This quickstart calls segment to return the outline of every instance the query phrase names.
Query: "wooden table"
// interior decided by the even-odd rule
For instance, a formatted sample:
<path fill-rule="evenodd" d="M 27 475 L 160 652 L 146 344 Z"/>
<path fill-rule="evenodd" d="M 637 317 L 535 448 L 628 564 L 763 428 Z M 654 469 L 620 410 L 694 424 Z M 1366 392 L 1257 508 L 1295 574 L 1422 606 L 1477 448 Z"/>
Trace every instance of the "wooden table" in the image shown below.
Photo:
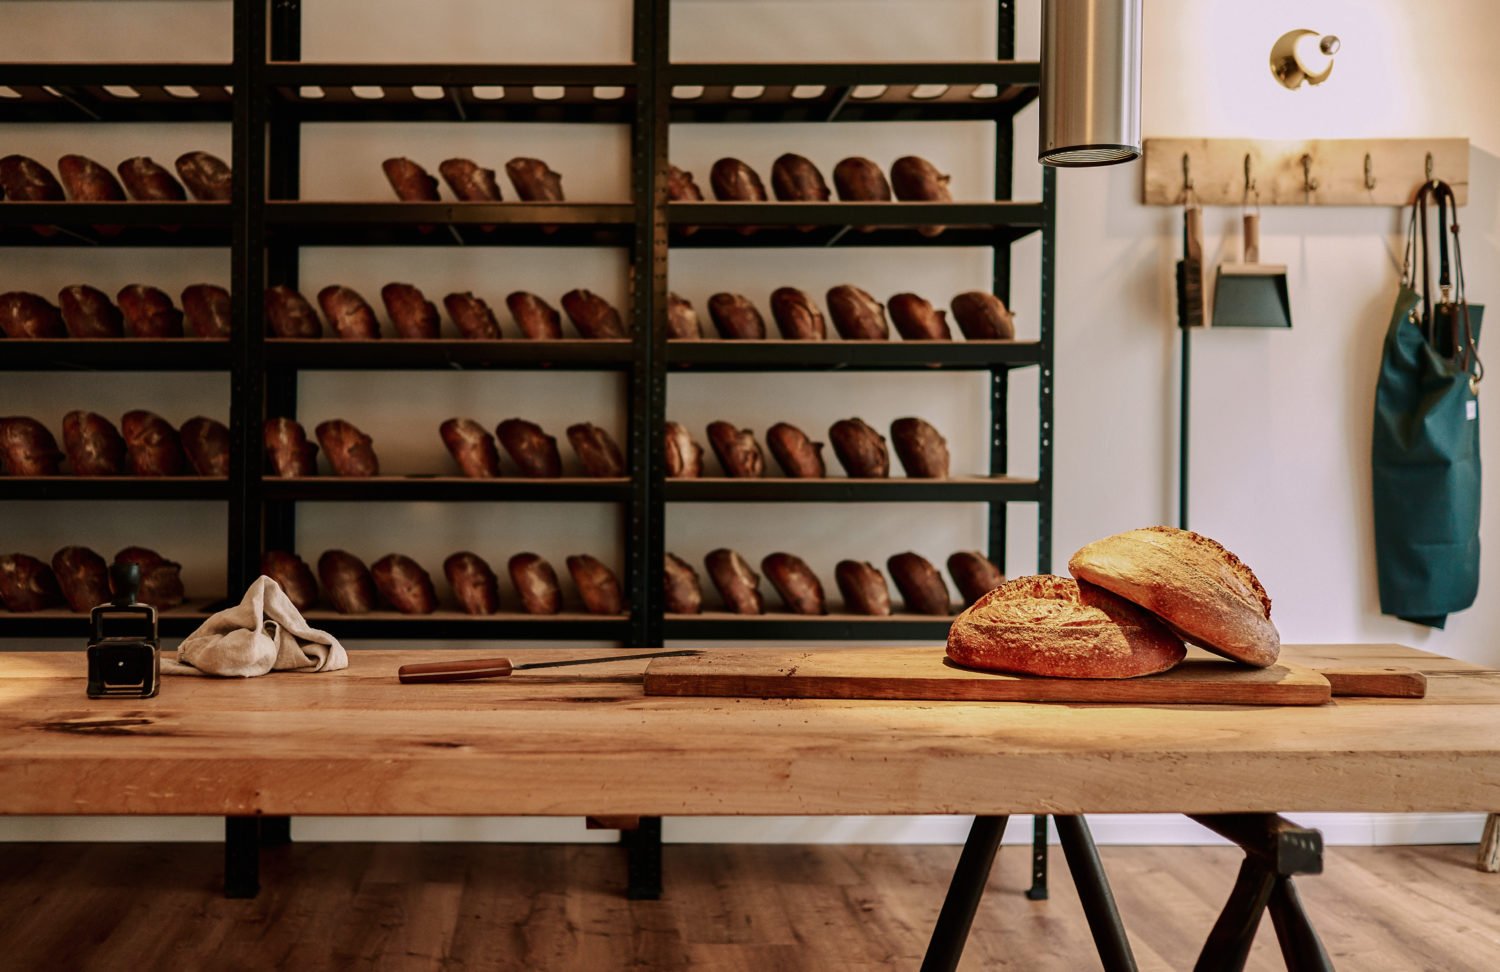
<path fill-rule="evenodd" d="M 168 677 L 158 699 L 89 701 L 81 652 L 0 654 L 0 814 L 393 815 L 585 815 L 1054 814 L 1168 812 L 1201 815 L 1282 811 L 1490 811 L 1500 806 L 1500 674 L 1406 647 L 1380 646 L 1287 647 L 1286 658 L 1310 666 L 1406 665 L 1429 675 L 1428 698 L 1417 700 L 1342 699 L 1319 707 L 1122 706 L 646 698 L 640 689 L 641 661 L 519 674 L 507 680 L 446 685 L 399 685 L 394 676 L 398 664 L 461 657 L 474 652 L 358 651 L 346 672 L 233 680 Z M 554 650 L 514 651 L 514 661 L 556 659 Z"/>

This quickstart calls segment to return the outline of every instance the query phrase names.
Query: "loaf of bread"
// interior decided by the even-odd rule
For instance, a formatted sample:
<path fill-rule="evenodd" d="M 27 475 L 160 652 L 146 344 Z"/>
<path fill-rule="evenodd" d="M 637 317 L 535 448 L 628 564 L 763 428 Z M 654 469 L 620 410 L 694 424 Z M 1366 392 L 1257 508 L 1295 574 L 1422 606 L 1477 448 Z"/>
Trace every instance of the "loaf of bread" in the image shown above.
<path fill-rule="evenodd" d="M 123 332 L 125 336 L 136 338 L 177 338 L 183 336 L 183 315 L 174 305 L 166 293 L 154 287 L 140 284 L 131 284 L 121 289 L 115 296 L 123 316 Z"/>
<path fill-rule="evenodd" d="M 178 433 L 165 419 L 147 410 L 131 410 L 122 417 L 121 429 L 126 446 L 127 467 L 133 476 L 166 477 L 181 475 L 185 470 L 185 459 Z"/>
<path fill-rule="evenodd" d="M 63 604 L 62 593 L 52 569 L 43 561 L 25 554 L 0 555 L 0 603 L 9 611 L 19 613 L 32 612 Z"/>
<path fill-rule="evenodd" d="M 909 417 L 896 420 L 891 426 L 891 435 L 897 455 L 908 477 L 938 479 L 948 477 L 950 460 L 946 440 L 932 425 L 919 418 Z"/>
<path fill-rule="evenodd" d="M 58 171 L 69 200 L 94 202 L 111 201 L 122 201 L 126 199 L 125 191 L 112 172 L 102 165 L 82 155 L 69 154 L 61 157 L 58 162 Z"/>
<path fill-rule="evenodd" d="M 192 470 L 199 476 L 212 477 L 228 477 L 230 468 L 230 431 L 224 424 L 210 418 L 200 416 L 187 420 L 180 429 L 180 440 Z"/>
<path fill-rule="evenodd" d="M 186 193 L 182 186 L 168 170 L 148 157 L 134 157 L 122 161 L 117 167 L 121 180 L 132 199 L 139 201 L 185 201 Z"/>
<path fill-rule="evenodd" d="M 410 284 L 392 282 L 383 286 L 381 292 L 382 300 L 397 336 L 402 339 L 437 339 L 440 333 L 440 318 L 436 305 L 427 299 L 421 290 Z"/>
<path fill-rule="evenodd" d="M 1193 532 L 1165 526 L 1155 526 L 1119 534 L 1085 545 L 1069 559 L 1069 570 L 1077 579 L 1102 587 L 1160 617 L 1162 621 L 1189 642 L 1233 660 L 1260 667 L 1272 666 L 1279 656 L 1280 636 L 1271 619 L 1271 600 L 1251 569 L 1216 541 Z"/>
<path fill-rule="evenodd" d="M 500 477 L 500 463 L 498 450 L 494 439 L 480 423 L 466 418 L 451 418 L 440 425 L 440 436 L 466 477 L 479 479 Z"/>
<path fill-rule="evenodd" d="M 738 552 L 725 548 L 712 550 L 705 558 L 706 568 L 727 609 L 734 613 L 746 615 L 758 615 L 764 613 L 764 602 L 758 586 L 760 579 L 748 562 Z"/>
<path fill-rule="evenodd" d="M 63 456 L 52 434 L 44 425 L 28 417 L 0 417 L 0 461 L 6 476 L 57 476 Z"/>
<path fill-rule="evenodd" d="M 668 338 L 680 340 L 696 340 L 703 336 L 699 318 L 691 303 L 675 293 L 669 293 L 667 310 Z"/>
<path fill-rule="evenodd" d="M 757 173 L 747 164 L 739 159 L 725 157 L 715 162 L 711 170 L 710 182 L 716 199 L 723 201 L 767 201 L 767 196 L 763 183 Z"/>
<path fill-rule="evenodd" d="M 664 606 L 667 614 L 700 614 L 702 609 L 702 594 L 700 578 L 695 569 L 687 562 L 667 552 L 664 563 Z"/>
<path fill-rule="evenodd" d="M 195 199 L 202 201 L 229 202 L 232 197 L 232 175 L 230 167 L 220 158 L 203 151 L 191 151 L 176 158 L 175 166 L 179 175 Z"/>
<path fill-rule="evenodd" d="M 322 334 L 322 325 L 314 309 L 298 291 L 283 285 L 274 285 L 266 290 L 264 300 L 264 310 L 270 336 L 277 338 L 298 338 L 303 339 L 320 338 Z"/>
<path fill-rule="evenodd" d="M 891 188 L 880 166 L 865 157 L 850 157 L 839 161 L 834 170 L 834 185 L 841 201 L 889 201 L 892 197 Z"/>
<path fill-rule="evenodd" d="M 439 201 L 438 182 L 417 163 L 403 157 L 386 159 L 382 164 L 383 171 L 399 199 L 403 201 L 428 202 Z"/>
<path fill-rule="evenodd" d="M 63 434 L 64 448 L 74 476 L 115 476 L 123 474 L 126 458 L 126 445 L 115 426 L 104 417 L 88 411 L 73 411 L 66 414 L 63 421 Z"/>
<path fill-rule="evenodd" d="M 787 477 L 792 478 L 822 478 L 827 474 L 822 454 L 823 443 L 814 442 L 799 429 L 787 423 L 777 423 L 766 432 L 769 448 Z"/>
<path fill-rule="evenodd" d="M 275 580 L 299 612 L 307 612 L 317 605 L 318 589 L 316 580 L 310 567 L 296 553 L 283 551 L 267 551 L 261 555 L 260 573 Z"/>
<path fill-rule="evenodd" d="M 69 285 L 59 291 L 59 304 L 63 320 L 69 336 L 82 339 L 115 338 L 123 336 L 123 318 L 119 310 L 104 292 L 88 285 Z"/>
<path fill-rule="evenodd" d="M 0 158 L 0 186 L 5 200 L 20 201 L 62 201 L 64 197 L 63 187 L 44 165 L 28 157 L 13 154 Z"/>
<path fill-rule="evenodd" d="M 415 561 L 403 555 L 392 553 L 377 560 L 371 569 L 374 581 L 381 600 L 399 613 L 413 615 L 429 614 L 436 610 L 437 599 L 433 583 L 427 571 Z"/>
<path fill-rule="evenodd" d="M 758 478 L 764 474 L 764 457 L 751 429 L 737 429 L 730 423 L 716 420 L 707 427 L 709 441 L 726 475 L 735 478 Z"/>
<path fill-rule="evenodd" d="M 343 339 L 362 340 L 378 339 L 380 335 L 379 323 L 373 310 L 360 294 L 350 288 L 339 285 L 329 285 L 318 292 L 318 301 L 330 328 L 335 335 Z"/>
<path fill-rule="evenodd" d="M 807 615 L 822 615 L 827 613 L 823 588 L 820 581 L 803 560 L 792 554 L 777 552 L 764 557 L 761 568 L 780 596 L 787 610 L 792 613 Z"/>
<path fill-rule="evenodd" d="M 947 588 L 941 574 L 929 561 L 912 551 L 892 556 L 888 559 L 887 567 L 902 597 L 906 612 L 926 615 L 945 616 L 950 613 L 951 605 Z"/>
<path fill-rule="evenodd" d="M 444 562 L 444 573 L 459 605 L 464 612 L 471 615 L 487 615 L 496 613 L 500 606 L 498 579 L 486 561 L 475 553 L 465 551 L 452 554 Z"/>
<path fill-rule="evenodd" d="M 892 612 L 889 591 L 883 574 L 870 563 L 844 559 L 836 565 L 835 577 L 847 613 L 874 616 L 889 616 Z"/>
<path fill-rule="evenodd" d="M 502 197 L 495 176 L 495 171 L 480 166 L 471 160 L 462 158 L 451 158 L 440 163 L 439 172 L 457 200 L 469 202 L 487 202 L 500 201 Z"/>
<path fill-rule="evenodd" d="M 346 551 L 336 549 L 327 551 L 319 558 L 317 570 L 319 582 L 327 598 L 337 612 L 343 614 L 362 614 L 375 610 L 378 602 L 375 582 L 368 568 L 359 558 Z"/>
<path fill-rule="evenodd" d="M 575 289 L 565 294 L 561 299 L 565 311 L 577 330 L 583 337 L 591 339 L 613 339 L 629 337 L 629 332 L 616 309 L 601 297 L 585 289 Z"/>
<path fill-rule="evenodd" d="M 886 319 L 884 307 L 867 292 L 857 287 L 848 284 L 836 286 L 827 292 L 828 307 L 838 333 L 847 340 L 889 340 L 889 326 Z"/>
<path fill-rule="evenodd" d="M 666 474 L 668 478 L 699 478 L 702 474 L 702 463 L 703 449 L 692 438 L 686 427 L 678 423 L 670 421 L 666 423 L 664 440 Z"/>
<path fill-rule="evenodd" d="M 963 603 L 970 605 L 1005 582 L 1003 575 L 996 564 L 977 551 L 960 551 L 953 554 L 947 559 L 947 567 L 957 586 Z"/>
<path fill-rule="evenodd" d="M 624 601 L 620 586 L 612 570 L 594 557 L 587 555 L 571 555 L 566 558 L 566 564 L 586 609 L 589 614 L 616 616 L 625 613 Z"/>
<path fill-rule="evenodd" d="M 508 561 L 508 569 L 513 585 L 521 599 L 524 612 L 531 614 L 557 614 L 561 606 L 561 595 L 557 574 L 548 562 L 536 554 L 527 552 L 515 555 Z"/>
<path fill-rule="evenodd" d="M 534 340 L 553 340 L 562 338 L 560 314 L 543 299 L 535 294 L 517 290 L 506 297 L 506 305 L 513 319 L 526 338 Z"/>
<path fill-rule="evenodd" d="M 781 287 L 771 294 L 771 310 L 782 338 L 790 340 L 824 340 L 827 335 L 825 319 L 820 309 L 803 291 L 790 287 Z"/>
<path fill-rule="evenodd" d="M 803 156 L 787 153 L 777 158 L 773 164 L 772 173 L 772 189 L 778 201 L 800 201 L 821 202 L 830 199 L 830 191 L 821 173 L 813 162 Z"/>
<path fill-rule="evenodd" d="M 341 477 L 364 478 L 380 475 L 378 458 L 373 448 L 372 439 L 346 420 L 335 419 L 322 422 L 315 429 L 316 436 L 335 474 Z"/>
<path fill-rule="evenodd" d="M 950 177 L 942 173 L 927 160 L 914 156 L 907 156 L 898 159 L 892 166 L 891 181 L 897 199 L 904 201 L 951 202 L 949 186 Z M 925 236 L 936 236 L 944 230 L 943 226 L 923 226 L 918 229 Z"/>
<path fill-rule="evenodd" d="M 946 654 L 954 663 L 970 668 L 1014 674 L 1069 678 L 1132 678 L 1167 671 L 1185 657 L 1184 644 L 1156 618 L 1127 601 L 1091 584 L 1049 575 L 1017 578 L 986 594 L 957 617 L 949 631 Z"/>
<path fill-rule="evenodd" d="M 196 284 L 183 289 L 181 297 L 187 332 L 193 336 L 208 339 L 227 338 L 231 335 L 233 317 L 230 296 L 227 290 L 216 285 Z"/>
<path fill-rule="evenodd" d="M 161 611 L 170 610 L 180 605 L 186 597 L 181 576 L 181 564 L 166 559 L 155 551 L 144 547 L 132 546 L 119 551 L 114 558 L 114 564 L 135 564 L 141 576 L 136 599 Z"/>
<path fill-rule="evenodd" d="M 291 478 L 317 475 L 316 455 L 318 450 L 317 446 L 310 444 L 301 425 L 291 418 L 274 417 L 266 420 L 264 427 L 264 445 L 269 467 L 279 478 Z"/>
<path fill-rule="evenodd" d="M 564 198 L 560 174 L 550 169 L 545 162 L 538 159 L 519 157 L 506 162 L 506 172 L 520 199 L 527 202 L 562 202 Z"/>
<path fill-rule="evenodd" d="M 721 292 L 713 295 L 709 302 L 709 311 L 719 335 L 725 339 L 743 339 L 756 340 L 765 338 L 766 333 L 764 321 L 759 311 L 750 300 L 739 294 Z"/>
<path fill-rule="evenodd" d="M 1014 338 L 1015 333 L 1013 316 L 998 296 L 982 291 L 969 291 L 955 296 L 950 304 L 953 315 L 965 337 L 971 340 L 1009 340 Z"/>
<path fill-rule="evenodd" d="M 499 340 L 502 336 L 498 322 L 486 301 L 469 292 L 447 294 L 443 299 L 444 307 L 463 338 L 470 340 Z"/>
<path fill-rule="evenodd" d="M 850 478 L 885 478 L 889 476 L 889 455 L 885 439 L 874 429 L 858 418 L 839 420 L 829 429 L 829 436 L 836 456 Z"/>
<path fill-rule="evenodd" d="M 88 613 L 96 606 L 106 603 L 112 599 L 108 566 L 103 557 L 89 548 L 80 546 L 67 546 L 57 551 L 52 558 L 51 566 L 65 599 L 72 611 L 79 613 Z"/>
<path fill-rule="evenodd" d="M 944 311 L 934 308 L 932 304 L 916 294 L 902 293 L 892 297 L 887 305 L 892 320 L 903 339 L 911 341 L 932 340 L 951 340 L 952 336 Z"/>
<path fill-rule="evenodd" d="M 0 294 L 0 331 L 9 339 L 54 339 L 66 337 L 67 333 L 61 314 L 55 306 L 38 294 L 16 291 Z"/>
<path fill-rule="evenodd" d="M 500 422 L 495 433 L 500 443 L 525 476 L 529 478 L 555 478 L 561 475 L 561 459 L 555 438 L 548 435 L 537 424 L 518 418 L 513 418 Z"/>
<path fill-rule="evenodd" d="M 596 478 L 618 478 L 626 476 L 627 470 L 623 454 L 608 432 L 590 423 L 579 423 L 568 427 L 566 431 L 567 438 L 581 462 L 586 476 Z"/>
<path fill-rule="evenodd" d="M 704 197 L 701 190 L 697 185 L 692 174 L 672 164 L 669 168 L 667 185 L 669 201 L 678 202 L 696 202 L 703 201 Z"/>

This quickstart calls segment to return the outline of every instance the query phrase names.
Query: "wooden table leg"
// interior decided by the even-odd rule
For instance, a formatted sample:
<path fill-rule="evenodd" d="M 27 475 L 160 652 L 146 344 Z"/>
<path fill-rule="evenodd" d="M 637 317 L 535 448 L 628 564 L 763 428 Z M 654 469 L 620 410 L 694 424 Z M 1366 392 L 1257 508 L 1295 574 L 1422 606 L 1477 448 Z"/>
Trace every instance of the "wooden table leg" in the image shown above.
<path fill-rule="evenodd" d="M 1479 849 L 1477 864 L 1478 869 L 1483 872 L 1492 873 L 1500 872 L 1500 814 L 1492 813 L 1488 815 Z"/>

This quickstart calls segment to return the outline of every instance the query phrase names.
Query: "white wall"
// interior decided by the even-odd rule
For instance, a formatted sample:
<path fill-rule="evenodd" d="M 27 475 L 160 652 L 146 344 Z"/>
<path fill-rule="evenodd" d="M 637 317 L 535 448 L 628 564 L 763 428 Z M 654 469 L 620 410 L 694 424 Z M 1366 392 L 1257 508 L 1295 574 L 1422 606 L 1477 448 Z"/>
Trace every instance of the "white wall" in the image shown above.
<path fill-rule="evenodd" d="M 1394 209 L 1266 209 L 1262 259 L 1288 264 L 1295 326 L 1289 333 L 1206 333 L 1194 344 L 1193 526 L 1221 539 L 1256 568 L 1272 597 L 1285 641 L 1399 641 L 1488 664 L 1499 664 L 1500 542 L 1488 543 L 1478 603 L 1435 634 L 1377 614 L 1367 465 L 1373 380 L 1395 285 L 1400 222 Z M 1290 137 L 1467 136 L 1472 140 L 1470 204 L 1462 216 L 1471 297 L 1495 304 L 1500 263 L 1500 64 L 1491 56 L 1500 10 L 1491 0 L 1316 0 L 1240 4 L 1147 0 L 1143 118 L 1146 135 Z M 1176 340 L 1171 280 L 1180 213 L 1140 205 L 1138 167 L 1060 173 L 1055 565 L 1088 539 L 1175 516 Z M 985 0 L 682 0 L 674 5 L 674 57 L 687 60 L 975 59 L 994 55 L 994 4 Z M 613 61 L 629 56 L 627 0 L 566 0 L 538 19 L 531 4 L 447 0 L 440 5 L 305 0 L 307 59 Z M 424 469 L 443 459 L 433 427 L 451 413 L 490 421 L 523 413 L 552 426 L 586 418 L 621 432 L 622 391 L 611 376 L 312 376 L 303 379 L 303 416 L 315 420 L 337 414 L 366 426 L 393 471 Z M 957 472 L 979 472 L 984 446 L 985 385 L 978 376 L 672 377 L 668 413 L 696 428 L 721 417 L 760 429 L 787 419 L 820 437 L 833 420 L 858 413 L 877 425 L 901 414 L 925 414 L 949 437 Z M 464 151 L 491 165 L 521 152 L 554 159 L 575 198 L 624 198 L 629 158 L 623 130 L 519 126 L 327 126 L 309 128 L 304 166 L 308 189 L 327 198 L 386 197 L 375 163 L 392 153 L 431 163 Z M 844 555 L 876 559 L 907 548 L 938 558 L 979 542 L 983 514 L 969 507 L 881 507 L 749 508 L 728 524 L 721 507 L 686 506 L 669 516 L 668 547 L 689 558 L 728 542 L 755 559 L 774 548 L 802 553 L 825 577 Z M 909 289 L 938 302 L 988 280 L 984 253 L 942 249 L 839 251 L 687 251 L 673 255 L 672 286 L 700 306 L 714 290 L 738 290 L 762 302 L 773 287 L 858 283 L 882 298 Z M 626 268 L 613 252 L 377 250 L 311 251 L 303 259 L 304 290 L 342 281 L 372 296 L 385 279 L 409 279 L 439 294 L 451 284 L 496 300 L 518 285 L 552 296 L 584 284 L 623 302 Z M 715 157 L 739 153 L 766 175 L 776 153 L 799 150 L 825 169 L 847 153 L 888 160 L 914 150 L 953 172 L 958 197 L 983 197 L 993 144 L 985 125 L 675 126 L 672 158 L 705 179 Z M 0 57 L 221 57 L 227 55 L 227 3 L 0 3 L 9 18 Z M 526 545 L 618 553 L 618 526 L 608 509 L 424 507 L 401 511 L 360 543 L 436 561 L 473 532 L 498 555 Z M 0 384 L 0 412 L 55 417 L 80 402 L 136 401 L 176 417 L 225 406 L 223 385 L 116 376 L 107 390 L 85 381 L 6 377 Z M 8 251 L 0 260 L 0 287 L 51 290 L 77 279 L 170 281 L 225 273 L 222 253 L 177 266 L 153 252 L 101 252 L 80 268 L 76 251 Z M 852 819 L 847 821 L 668 822 L 669 838 L 952 840 L 962 822 Z M 136 150 L 116 138 L 146 139 L 160 158 L 182 131 L 0 126 L 0 149 L 52 159 L 79 146 L 110 163 Z M 1277 34 L 1302 25 L 1339 34 L 1344 43 L 1330 82 L 1289 93 L 1270 79 L 1265 56 Z M 139 506 L 139 528 L 101 521 L 90 529 L 156 537 L 207 586 L 223 580 L 192 519 L 169 545 L 170 512 Z M 0 549 L 75 541 L 72 509 L 17 503 L 0 508 Z M 1451 839 L 1477 829 L 1471 818 L 1394 823 L 1347 817 L 1321 819 L 1342 840 Z M 578 836 L 575 826 L 426 822 L 362 831 L 393 836 Z M 1012 386 L 1012 469 L 1035 471 L 1035 375 L 1022 372 Z M 1036 332 L 1037 243 L 1017 245 L 1014 300 L 1023 334 Z M 1017 119 L 1016 196 L 1039 193 L 1034 107 Z M 303 549 L 349 540 L 353 515 L 302 516 Z M 1101 838 L 1173 840 L 1196 832 L 1128 819 L 1100 825 Z M 1011 569 L 1033 568 L 1034 518 L 1019 504 L 1011 513 Z M 1233 254 L 1234 211 L 1208 212 L 1209 254 Z M 1036 55 L 1037 0 L 1020 4 L 1020 57 Z M 0 833 L 119 833 L 55 822 Z M 1493 537 L 1496 481 L 1489 477 L 1485 507 Z M 86 15 L 103 29 L 58 31 Z M 327 835 L 335 826 L 309 821 L 298 833 Z M 1492 380 L 1480 394 L 1486 412 L 1499 395 Z M 1490 456 L 1500 434 L 1493 419 L 1484 428 Z"/>

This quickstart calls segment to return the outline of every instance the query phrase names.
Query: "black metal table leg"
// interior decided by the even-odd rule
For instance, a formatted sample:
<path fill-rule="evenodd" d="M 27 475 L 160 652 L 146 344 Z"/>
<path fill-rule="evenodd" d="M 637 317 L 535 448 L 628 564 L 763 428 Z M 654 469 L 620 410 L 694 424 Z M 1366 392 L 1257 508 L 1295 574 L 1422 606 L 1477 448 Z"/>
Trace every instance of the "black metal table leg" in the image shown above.
<path fill-rule="evenodd" d="M 661 817 L 640 817 L 638 828 L 621 832 L 620 839 L 627 852 L 627 869 L 628 873 L 627 898 L 631 900 L 658 900 L 662 895 L 662 862 Z"/>
<path fill-rule="evenodd" d="M 292 819 L 287 816 L 266 816 L 259 819 L 259 841 L 261 845 L 267 847 L 288 845 L 292 842 L 290 825 Z"/>
<path fill-rule="evenodd" d="M 1269 903 L 1269 908 L 1288 972 L 1332 972 L 1333 966 L 1303 907 L 1297 892 L 1290 878 L 1279 878 L 1273 887 Z"/>
<path fill-rule="evenodd" d="M 225 818 L 225 854 L 224 895 L 228 898 L 254 898 L 260 893 L 259 870 L 260 835 L 258 818 L 251 816 L 233 816 Z"/>
<path fill-rule="evenodd" d="M 959 860 L 921 967 L 922 972 L 953 972 L 958 966 L 976 910 L 983 893 L 1008 820 L 1007 816 L 976 816 Z"/>
<path fill-rule="evenodd" d="M 1088 921 L 1095 945 L 1104 968 L 1110 972 L 1121 970 L 1132 972 L 1137 968 L 1129 942 L 1095 845 L 1085 819 L 1081 816 L 1056 816 L 1055 820 L 1062 848 Z"/>
<path fill-rule="evenodd" d="M 1195 965 L 1196 972 L 1235 972 L 1244 968 L 1263 913 L 1269 901 L 1275 880 L 1274 873 L 1255 860 L 1247 858 L 1242 864 L 1233 889 L 1206 942 Z"/>

